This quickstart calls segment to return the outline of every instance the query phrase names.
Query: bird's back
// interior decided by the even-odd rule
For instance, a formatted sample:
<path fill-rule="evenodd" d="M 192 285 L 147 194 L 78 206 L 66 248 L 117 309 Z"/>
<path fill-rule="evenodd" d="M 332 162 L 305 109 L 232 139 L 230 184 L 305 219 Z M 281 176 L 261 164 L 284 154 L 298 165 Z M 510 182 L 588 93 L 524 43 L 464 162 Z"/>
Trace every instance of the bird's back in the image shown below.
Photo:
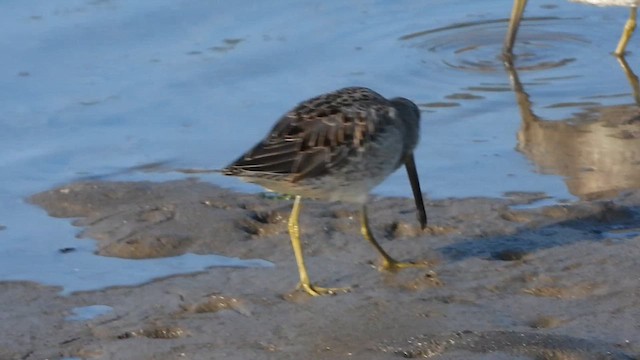
<path fill-rule="evenodd" d="M 349 192 L 359 199 L 401 165 L 401 160 L 406 129 L 398 111 L 391 102 L 372 90 L 360 87 L 350 87 L 309 99 L 301 103 L 282 117 L 263 140 L 223 170 L 223 174 L 241 177 L 245 181 L 256 183 L 274 191 L 316 198 L 334 199 L 347 196 Z"/>

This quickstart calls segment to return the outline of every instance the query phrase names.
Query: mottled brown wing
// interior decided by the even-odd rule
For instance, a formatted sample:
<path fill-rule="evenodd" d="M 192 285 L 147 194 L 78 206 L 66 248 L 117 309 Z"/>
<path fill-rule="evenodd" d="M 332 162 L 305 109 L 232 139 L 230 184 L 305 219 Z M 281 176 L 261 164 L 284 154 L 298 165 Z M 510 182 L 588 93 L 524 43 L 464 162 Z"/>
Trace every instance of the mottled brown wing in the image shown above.
<path fill-rule="evenodd" d="M 347 88 L 305 101 L 286 114 L 279 120 L 265 139 L 225 169 L 225 173 L 232 175 L 252 176 L 267 175 L 283 176 L 294 182 L 305 178 L 321 176 L 333 168 L 338 168 L 357 155 L 359 151 L 366 143 L 375 139 L 395 117 L 395 110 L 387 100 L 373 91 L 363 88 Z"/>

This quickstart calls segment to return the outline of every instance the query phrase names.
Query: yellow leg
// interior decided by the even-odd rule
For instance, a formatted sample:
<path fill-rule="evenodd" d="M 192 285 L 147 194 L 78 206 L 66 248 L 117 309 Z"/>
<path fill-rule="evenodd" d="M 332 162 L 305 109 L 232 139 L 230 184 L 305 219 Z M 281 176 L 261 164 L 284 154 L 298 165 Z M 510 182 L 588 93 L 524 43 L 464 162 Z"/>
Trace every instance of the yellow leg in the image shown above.
<path fill-rule="evenodd" d="M 622 34 L 617 47 L 615 51 L 615 55 L 620 56 L 624 55 L 626 47 L 636 27 L 637 9 L 636 7 L 630 7 L 630 14 L 629 18 L 626 23 Z"/>
<path fill-rule="evenodd" d="M 503 57 L 507 60 L 511 60 L 513 57 L 513 48 L 515 43 L 516 37 L 522 18 L 527 2 L 527 0 L 514 0 L 512 11 L 510 18 L 509 25 L 503 46 Z"/>
<path fill-rule="evenodd" d="M 392 271 L 397 270 L 404 268 L 411 267 L 426 267 L 426 264 L 419 264 L 399 262 L 394 259 L 389 255 L 385 251 L 379 244 L 375 239 L 371 231 L 369 224 L 366 205 L 363 204 L 361 210 L 360 214 L 361 226 L 361 232 L 365 239 L 369 241 L 374 247 L 378 251 L 382 258 L 382 262 L 381 269 L 386 270 Z"/>
<path fill-rule="evenodd" d="M 299 287 L 312 296 L 329 295 L 333 295 L 339 292 L 345 292 L 349 290 L 348 288 L 324 288 L 315 286 L 310 283 L 309 277 L 304 263 L 302 247 L 300 242 L 299 219 L 301 196 L 296 196 L 293 206 L 288 225 L 291 241 L 299 272 L 300 280 Z"/>

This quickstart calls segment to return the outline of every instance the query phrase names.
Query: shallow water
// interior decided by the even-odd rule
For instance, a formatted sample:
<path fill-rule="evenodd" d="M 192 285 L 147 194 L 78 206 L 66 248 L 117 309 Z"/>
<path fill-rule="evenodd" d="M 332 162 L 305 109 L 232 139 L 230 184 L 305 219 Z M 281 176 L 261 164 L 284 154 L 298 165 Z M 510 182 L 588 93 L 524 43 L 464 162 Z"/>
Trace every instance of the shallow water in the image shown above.
<path fill-rule="evenodd" d="M 114 309 L 110 306 L 104 305 L 92 305 L 88 306 L 78 307 L 72 309 L 73 314 L 66 317 L 65 320 L 70 321 L 84 321 L 91 320 L 98 317 L 111 313 Z"/>
<path fill-rule="evenodd" d="M 65 220 L 54 219 L 25 202 L 25 196 L 82 178 L 164 180 L 186 177 L 178 169 L 221 168 L 261 138 L 281 114 L 305 98 L 345 86 L 368 86 L 387 96 L 406 96 L 423 108 L 422 137 L 416 156 L 423 187 L 429 197 L 501 196 L 508 191 L 545 192 L 553 202 L 598 196 L 624 187 L 640 187 L 637 97 L 627 75 L 612 53 L 628 12 L 625 8 L 599 8 L 564 2 L 530 2 L 516 46 L 516 69 L 509 74 L 499 57 L 511 1 L 328 1 L 226 2 L 194 1 L 179 3 L 167 0 L 126 2 L 105 0 L 56 2 L 24 1 L 0 4 L 0 44 L 3 48 L 0 115 L 0 202 L 0 280 L 21 279 L 59 285 L 70 291 L 142 282 L 155 277 L 224 264 L 218 256 L 197 256 L 199 260 L 174 258 L 143 261 L 95 257 L 93 242 L 75 239 L 76 230 Z M 411 196 L 404 172 L 399 171 L 376 189 L 378 195 Z M 261 191 L 256 187 L 216 175 L 203 175 L 201 179 L 242 191 Z M 630 69 L 638 71 L 638 35 L 628 44 Z M 78 248 L 72 256 L 60 257 L 59 248 Z M 234 266 L 251 266 L 257 263 L 233 262 Z"/>

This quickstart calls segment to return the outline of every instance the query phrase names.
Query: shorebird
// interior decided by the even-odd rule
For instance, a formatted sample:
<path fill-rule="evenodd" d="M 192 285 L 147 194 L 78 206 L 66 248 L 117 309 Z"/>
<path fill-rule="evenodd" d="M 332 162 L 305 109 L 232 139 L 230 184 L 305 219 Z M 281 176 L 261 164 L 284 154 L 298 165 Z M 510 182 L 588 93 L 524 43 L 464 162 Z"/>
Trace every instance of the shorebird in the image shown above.
<path fill-rule="evenodd" d="M 614 54 L 618 56 L 623 56 L 627 45 L 636 27 L 637 7 L 640 6 L 640 0 L 572 0 L 570 1 L 602 6 L 624 6 L 630 8 L 630 15 L 624 27 L 621 37 L 615 50 Z M 505 57 L 511 57 L 518 29 L 528 0 L 514 0 L 514 3 L 511 15 L 508 29 L 503 46 L 503 53 Z"/>
<path fill-rule="evenodd" d="M 311 283 L 305 266 L 300 237 L 299 217 L 302 197 L 330 201 L 340 201 L 360 204 L 361 233 L 378 251 L 382 259 L 381 269 L 390 270 L 423 265 L 396 261 L 377 242 L 369 226 L 366 203 L 370 191 L 398 168 L 405 165 L 412 188 L 419 222 L 422 228 L 426 227 L 427 219 L 413 154 L 419 138 L 420 109 L 411 101 L 400 97 L 388 100 L 370 89 L 361 87 L 348 87 L 306 100 L 282 116 L 263 140 L 222 170 L 223 175 L 235 176 L 247 182 L 258 184 L 271 191 L 295 196 L 288 226 L 291 241 L 300 277 L 299 288 L 313 296 L 333 294 L 339 291 L 348 291 L 348 288 L 322 288 Z"/>

